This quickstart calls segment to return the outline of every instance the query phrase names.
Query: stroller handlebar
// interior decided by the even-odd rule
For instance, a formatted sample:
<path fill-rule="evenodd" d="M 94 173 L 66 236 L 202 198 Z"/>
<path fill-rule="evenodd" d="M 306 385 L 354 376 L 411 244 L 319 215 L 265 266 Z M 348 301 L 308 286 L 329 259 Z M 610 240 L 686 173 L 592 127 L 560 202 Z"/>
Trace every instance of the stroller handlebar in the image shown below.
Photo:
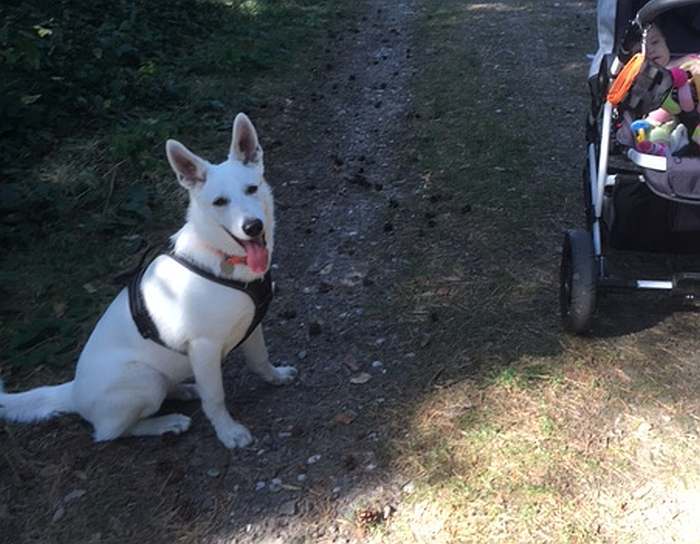
<path fill-rule="evenodd" d="M 656 19 L 661 14 L 671 9 L 680 8 L 692 5 L 700 5 L 700 0 L 651 0 L 638 11 L 635 21 L 640 27 L 644 27 Z"/>

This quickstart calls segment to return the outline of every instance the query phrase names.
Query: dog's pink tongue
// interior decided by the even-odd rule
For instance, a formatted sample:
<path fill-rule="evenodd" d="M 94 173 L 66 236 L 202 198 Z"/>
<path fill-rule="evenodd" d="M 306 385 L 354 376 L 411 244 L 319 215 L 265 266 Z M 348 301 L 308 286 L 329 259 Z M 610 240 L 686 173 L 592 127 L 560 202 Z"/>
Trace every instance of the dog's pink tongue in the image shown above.
<path fill-rule="evenodd" d="M 249 241 L 244 243 L 244 245 L 246 252 L 246 258 L 247 266 L 255 273 L 262 273 L 266 271 L 268 264 L 268 252 L 266 248 L 263 244 L 256 241 Z"/>

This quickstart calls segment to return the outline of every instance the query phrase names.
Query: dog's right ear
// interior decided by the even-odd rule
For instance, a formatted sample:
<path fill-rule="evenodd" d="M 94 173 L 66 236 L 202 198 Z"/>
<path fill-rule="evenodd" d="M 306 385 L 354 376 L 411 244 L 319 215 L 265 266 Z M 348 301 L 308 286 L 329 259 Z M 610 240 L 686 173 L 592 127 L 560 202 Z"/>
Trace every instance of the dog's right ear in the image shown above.
<path fill-rule="evenodd" d="M 187 189 L 191 189 L 196 186 L 205 182 L 206 178 L 207 163 L 176 140 L 168 140 L 166 143 L 166 152 L 169 163 L 176 174 L 179 182 Z"/>

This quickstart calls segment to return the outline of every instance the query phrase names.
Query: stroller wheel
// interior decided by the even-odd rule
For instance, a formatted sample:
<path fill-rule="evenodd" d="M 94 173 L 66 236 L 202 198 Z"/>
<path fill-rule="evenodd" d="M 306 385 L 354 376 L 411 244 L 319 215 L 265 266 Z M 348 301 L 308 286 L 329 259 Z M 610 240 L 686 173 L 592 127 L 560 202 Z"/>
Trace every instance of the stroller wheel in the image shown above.
<path fill-rule="evenodd" d="M 566 330 L 579 334 L 584 333 L 589 329 L 596 302 L 596 283 L 597 279 L 593 246 L 591 234 L 583 230 L 567 230 L 564 236 L 560 272 L 560 307 L 563 324 Z"/>

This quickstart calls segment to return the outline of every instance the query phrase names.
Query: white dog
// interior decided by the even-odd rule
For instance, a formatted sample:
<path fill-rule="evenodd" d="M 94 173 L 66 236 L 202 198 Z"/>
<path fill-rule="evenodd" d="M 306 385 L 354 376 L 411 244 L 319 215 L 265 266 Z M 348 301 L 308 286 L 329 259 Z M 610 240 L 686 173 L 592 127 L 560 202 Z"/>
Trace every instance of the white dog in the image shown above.
<path fill-rule="evenodd" d="M 181 185 L 188 189 L 190 201 L 185 226 L 171 238 L 175 247 L 171 255 L 159 255 L 117 296 L 97 324 L 79 358 L 74 380 L 60 385 L 41 387 L 22 393 L 11 394 L 0 391 L 0 416 L 12 421 L 27 422 L 45 419 L 61 413 L 76 412 L 93 425 L 95 441 L 104 441 L 127 435 L 158 435 L 170 432 L 179 433 L 189 429 L 190 418 L 176 414 L 153 417 L 166 397 L 186 400 L 198 397 L 221 442 L 228 448 L 247 446 L 253 438 L 247 429 L 231 417 L 225 405 L 221 365 L 226 354 L 241 341 L 247 365 L 269 383 L 286 384 L 293 380 L 297 371 L 292 367 L 275 367 L 270 364 L 259 320 L 264 309 L 256 308 L 250 286 L 265 294 L 271 283 L 268 272 L 273 244 L 274 217 L 272 193 L 263 176 L 263 159 L 255 128 L 242 112 L 235 118 L 229 159 L 217 166 L 199 157 L 174 139 L 166 143 L 167 157 Z M 181 383 L 194 376 L 194 384 Z"/>

